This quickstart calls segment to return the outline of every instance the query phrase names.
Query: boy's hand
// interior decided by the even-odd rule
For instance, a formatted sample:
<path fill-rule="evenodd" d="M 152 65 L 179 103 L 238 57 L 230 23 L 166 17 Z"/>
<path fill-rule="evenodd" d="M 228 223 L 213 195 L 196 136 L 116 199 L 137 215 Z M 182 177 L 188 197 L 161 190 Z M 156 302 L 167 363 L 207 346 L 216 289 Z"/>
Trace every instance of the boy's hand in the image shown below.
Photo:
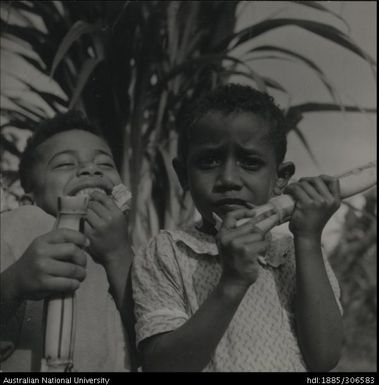
<path fill-rule="evenodd" d="M 238 289 L 247 290 L 249 286 L 255 282 L 258 276 L 259 266 L 257 259 L 259 255 L 264 255 L 267 248 L 267 243 L 265 240 L 265 234 L 255 227 L 255 222 L 253 219 L 237 228 L 236 227 L 237 220 L 251 216 L 251 211 L 247 209 L 240 209 L 227 214 L 222 226 L 216 237 L 216 239 L 223 266 L 223 273 L 220 283 Z"/>
<path fill-rule="evenodd" d="M 286 188 L 285 193 L 292 196 L 296 202 L 296 205 L 289 224 L 289 229 L 295 236 L 306 237 L 320 237 L 324 227 L 330 218 L 336 211 L 339 207 L 341 202 L 340 195 L 339 179 L 328 176 L 322 175 L 320 177 L 302 178 L 296 183 L 291 184 Z"/>
<path fill-rule="evenodd" d="M 104 266 L 116 259 L 123 256 L 128 246 L 128 226 L 127 219 L 123 212 L 119 209 L 111 197 L 99 192 L 93 192 L 91 195 L 86 218 L 85 235 L 90 239 L 91 243 L 89 251 L 93 258 Z"/>
<path fill-rule="evenodd" d="M 16 284 L 16 291 L 19 299 L 37 300 L 68 293 L 75 291 L 86 276 L 85 265 L 86 267 L 86 252 L 80 248 L 90 245 L 88 239 L 82 234 L 76 231 L 68 229 L 57 229 L 35 239 L 22 256 L 14 265 L 14 269 Z"/>

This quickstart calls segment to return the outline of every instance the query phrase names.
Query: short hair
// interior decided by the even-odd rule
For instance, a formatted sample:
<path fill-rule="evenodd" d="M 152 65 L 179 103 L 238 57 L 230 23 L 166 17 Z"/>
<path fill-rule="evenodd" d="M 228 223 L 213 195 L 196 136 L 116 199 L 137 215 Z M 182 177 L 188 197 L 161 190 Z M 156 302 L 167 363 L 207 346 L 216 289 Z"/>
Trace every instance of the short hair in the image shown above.
<path fill-rule="evenodd" d="M 191 107 L 187 111 L 184 115 L 183 124 L 179 127 L 178 150 L 178 158 L 183 161 L 187 159 L 191 130 L 205 114 L 211 111 L 220 112 L 225 115 L 227 115 L 238 112 L 252 112 L 264 118 L 270 125 L 271 130 L 269 134 L 273 144 L 277 161 L 279 165 L 284 159 L 287 149 L 287 140 L 286 136 L 287 132 L 286 122 L 284 114 L 280 108 L 275 103 L 273 97 L 266 93 L 257 90 L 249 86 L 245 86 L 238 84 L 226 84 L 218 87 L 200 99 Z"/>
<path fill-rule="evenodd" d="M 38 160 L 38 152 L 37 150 L 40 145 L 53 136 L 62 132 L 68 131 L 76 129 L 86 131 L 105 139 L 98 127 L 87 119 L 80 111 L 70 111 L 65 113 L 59 113 L 52 118 L 41 121 L 37 126 L 32 136 L 28 140 L 25 148 L 21 156 L 19 166 L 19 175 L 21 185 L 25 192 L 30 192 L 33 187 L 33 170 Z"/>

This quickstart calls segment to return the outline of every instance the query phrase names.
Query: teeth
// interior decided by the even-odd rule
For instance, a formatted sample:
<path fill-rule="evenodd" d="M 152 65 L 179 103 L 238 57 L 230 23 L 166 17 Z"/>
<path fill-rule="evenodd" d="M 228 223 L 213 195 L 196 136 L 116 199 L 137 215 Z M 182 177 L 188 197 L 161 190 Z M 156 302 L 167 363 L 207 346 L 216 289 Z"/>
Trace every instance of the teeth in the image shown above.
<path fill-rule="evenodd" d="M 96 191 L 101 193 L 105 194 L 105 191 L 103 189 L 95 187 L 95 188 L 88 187 L 80 190 L 75 194 L 78 195 L 85 195 L 89 196 L 92 193 Z"/>

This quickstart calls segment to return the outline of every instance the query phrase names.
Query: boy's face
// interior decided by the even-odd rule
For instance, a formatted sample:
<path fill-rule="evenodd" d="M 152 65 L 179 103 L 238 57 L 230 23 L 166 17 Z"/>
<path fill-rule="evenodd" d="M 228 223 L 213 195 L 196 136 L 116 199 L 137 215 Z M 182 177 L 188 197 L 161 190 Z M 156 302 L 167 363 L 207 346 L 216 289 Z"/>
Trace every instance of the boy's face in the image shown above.
<path fill-rule="evenodd" d="M 86 189 L 98 188 L 110 194 L 112 187 L 122 182 L 116 169 L 110 149 L 103 139 L 87 131 L 74 129 L 54 135 L 38 146 L 38 159 L 33 170 L 33 186 L 31 194 L 36 204 L 50 214 L 57 215 L 57 197 L 67 195 L 75 195 Z"/>
<path fill-rule="evenodd" d="M 187 163 L 184 168 L 186 176 L 178 175 L 181 180 L 191 192 L 194 202 L 202 217 L 212 223 L 212 211 L 222 218 L 230 211 L 243 207 L 250 208 L 267 202 L 283 181 L 277 174 L 281 166 L 277 164 L 274 147 L 269 136 L 269 122 L 254 113 L 244 112 L 224 115 L 217 111 L 207 113 L 193 129 L 189 145 Z"/>

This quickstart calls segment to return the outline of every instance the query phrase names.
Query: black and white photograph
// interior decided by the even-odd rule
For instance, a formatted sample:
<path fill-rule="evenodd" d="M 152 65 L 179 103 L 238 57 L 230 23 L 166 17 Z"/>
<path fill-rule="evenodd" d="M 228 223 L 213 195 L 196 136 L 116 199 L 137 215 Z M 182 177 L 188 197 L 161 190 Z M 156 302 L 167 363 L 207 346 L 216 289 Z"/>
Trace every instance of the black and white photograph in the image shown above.
<path fill-rule="evenodd" d="M 211 373 L 247 373 L 261 383 L 265 376 L 305 384 L 376 384 L 377 363 L 377 107 L 377 3 L 373 1 L 67 1 L 7 1 L 1 1 L 1 52 L 0 146 L 1 156 L 0 371 L 3 384 L 110 384 L 116 381 L 141 380 L 152 373 L 199 373 L 200 377 L 187 377 L 186 381 L 212 380 Z"/>

